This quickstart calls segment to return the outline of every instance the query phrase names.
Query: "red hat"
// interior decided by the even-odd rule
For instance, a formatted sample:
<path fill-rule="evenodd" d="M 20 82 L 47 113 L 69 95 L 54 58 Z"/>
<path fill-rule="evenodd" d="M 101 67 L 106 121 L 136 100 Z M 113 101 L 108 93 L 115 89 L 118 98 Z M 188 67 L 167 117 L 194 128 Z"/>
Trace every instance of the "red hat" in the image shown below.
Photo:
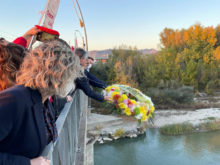
<path fill-rule="evenodd" d="M 41 26 L 37 25 L 36 25 L 34 26 L 38 28 L 36 29 L 39 29 L 45 32 L 50 34 L 59 36 L 60 35 L 58 31 Z"/>

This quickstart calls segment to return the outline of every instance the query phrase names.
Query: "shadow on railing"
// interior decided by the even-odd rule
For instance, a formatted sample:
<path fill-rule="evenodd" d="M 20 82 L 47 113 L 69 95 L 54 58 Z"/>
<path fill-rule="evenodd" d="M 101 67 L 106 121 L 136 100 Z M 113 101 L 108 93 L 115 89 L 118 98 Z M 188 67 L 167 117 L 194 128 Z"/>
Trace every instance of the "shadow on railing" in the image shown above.
<path fill-rule="evenodd" d="M 56 122 L 57 127 L 59 136 L 57 141 L 53 144 L 54 143 L 50 143 L 44 150 L 42 154 L 42 156 L 47 156 L 51 161 L 51 165 L 85 165 L 86 159 L 86 141 L 87 119 L 87 113 L 88 101 L 87 97 L 82 91 L 78 90 L 77 90 L 73 96 L 73 100 L 69 103 L 66 103 L 66 104 L 59 116 Z"/>

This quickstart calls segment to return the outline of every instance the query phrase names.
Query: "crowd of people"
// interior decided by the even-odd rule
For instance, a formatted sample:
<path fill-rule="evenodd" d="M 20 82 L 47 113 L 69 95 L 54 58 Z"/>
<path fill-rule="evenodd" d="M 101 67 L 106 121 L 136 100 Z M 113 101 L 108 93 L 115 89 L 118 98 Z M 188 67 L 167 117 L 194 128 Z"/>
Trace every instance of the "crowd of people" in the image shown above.
<path fill-rule="evenodd" d="M 40 155 L 47 144 L 59 140 L 55 121 L 66 102 L 71 101 L 72 96 L 76 89 L 80 89 L 88 96 L 101 102 L 110 99 L 94 91 L 91 87 L 105 88 L 108 86 L 89 72 L 89 68 L 93 65 L 94 59 L 88 55 L 86 51 L 80 48 L 73 50 L 63 39 L 56 39 L 43 42 L 32 50 L 26 49 L 32 37 L 36 35 L 41 31 L 35 27 L 29 30 L 21 37 L 17 38 L 13 42 L 9 42 L 3 38 L 0 38 L 0 165 L 49 165 L 51 161 Z"/>

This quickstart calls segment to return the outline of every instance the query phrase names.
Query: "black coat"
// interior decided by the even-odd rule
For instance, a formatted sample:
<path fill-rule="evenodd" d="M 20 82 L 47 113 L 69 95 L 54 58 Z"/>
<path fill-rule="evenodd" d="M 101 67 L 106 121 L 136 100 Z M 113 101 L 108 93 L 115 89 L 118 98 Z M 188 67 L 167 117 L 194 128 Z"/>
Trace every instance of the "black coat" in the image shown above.
<path fill-rule="evenodd" d="M 47 144 L 46 133 L 46 129 L 42 109 L 43 107 L 41 94 L 36 90 L 19 85 L 8 89 L 4 91 L 0 92 L 0 165 L 30 165 L 30 159 L 38 157 L 41 153 Z M 52 106 L 48 100 L 48 102 L 51 111 Z"/>
<path fill-rule="evenodd" d="M 86 77 L 80 77 L 82 78 L 78 78 L 75 80 L 76 88 L 77 89 L 81 89 L 87 96 L 101 102 L 105 101 L 104 100 L 104 96 L 98 93 L 97 93 L 93 90 L 92 89 L 90 86 L 89 81 Z"/>
<path fill-rule="evenodd" d="M 91 87 L 91 86 L 105 89 L 107 86 L 104 82 L 100 80 L 86 70 L 84 70 L 85 76 L 85 77 L 78 78 L 75 80 L 76 88 L 72 93 L 70 93 L 68 94 L 72 96 L 76 89 L 81 89 L 87 96 L 101 102 L 105 101 L 104 100 L 104 96 L 94 91 Z M 53 101 L 53 105 L 56 113 L 56 117 L 57 119 L 59 115 L 65 105 L 66 101 L 66 98 L 64 98 L 57 96 L 52 96 Z"/>
<path fill-rule="evenodd" d="M 89 80 L 89 84 L 93 86 L 94 87 L 103 88 L 104 90 L 107 86 L 107 84 L 106 84 L 101 80 L 96 77 L 92 74 L 86 70 L 85 69 L 84 73 L 88 79 Z"/>

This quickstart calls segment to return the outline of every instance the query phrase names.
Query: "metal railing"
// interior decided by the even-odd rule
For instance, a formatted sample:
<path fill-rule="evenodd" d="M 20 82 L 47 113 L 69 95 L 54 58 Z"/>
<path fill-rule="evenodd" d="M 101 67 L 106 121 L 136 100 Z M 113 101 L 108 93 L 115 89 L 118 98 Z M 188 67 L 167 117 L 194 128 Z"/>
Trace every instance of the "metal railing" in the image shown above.
<path fill-rule="evenodd" d="M 47 156 L 51 161 L 51 165 L 85 165 L 86 160 L 86 140 L 87 120 L 87 116 L 88 98 L 82 91 L 78 90 L 77 90 L 73 96 L 73 98 L 71 102 L 66 104 L 59 116 L 56 122 L 57 127 L 59 136 L 57 141 L 54 143 L 51 142 L 44 150 L 42 154 L 42 156 Z"/>

